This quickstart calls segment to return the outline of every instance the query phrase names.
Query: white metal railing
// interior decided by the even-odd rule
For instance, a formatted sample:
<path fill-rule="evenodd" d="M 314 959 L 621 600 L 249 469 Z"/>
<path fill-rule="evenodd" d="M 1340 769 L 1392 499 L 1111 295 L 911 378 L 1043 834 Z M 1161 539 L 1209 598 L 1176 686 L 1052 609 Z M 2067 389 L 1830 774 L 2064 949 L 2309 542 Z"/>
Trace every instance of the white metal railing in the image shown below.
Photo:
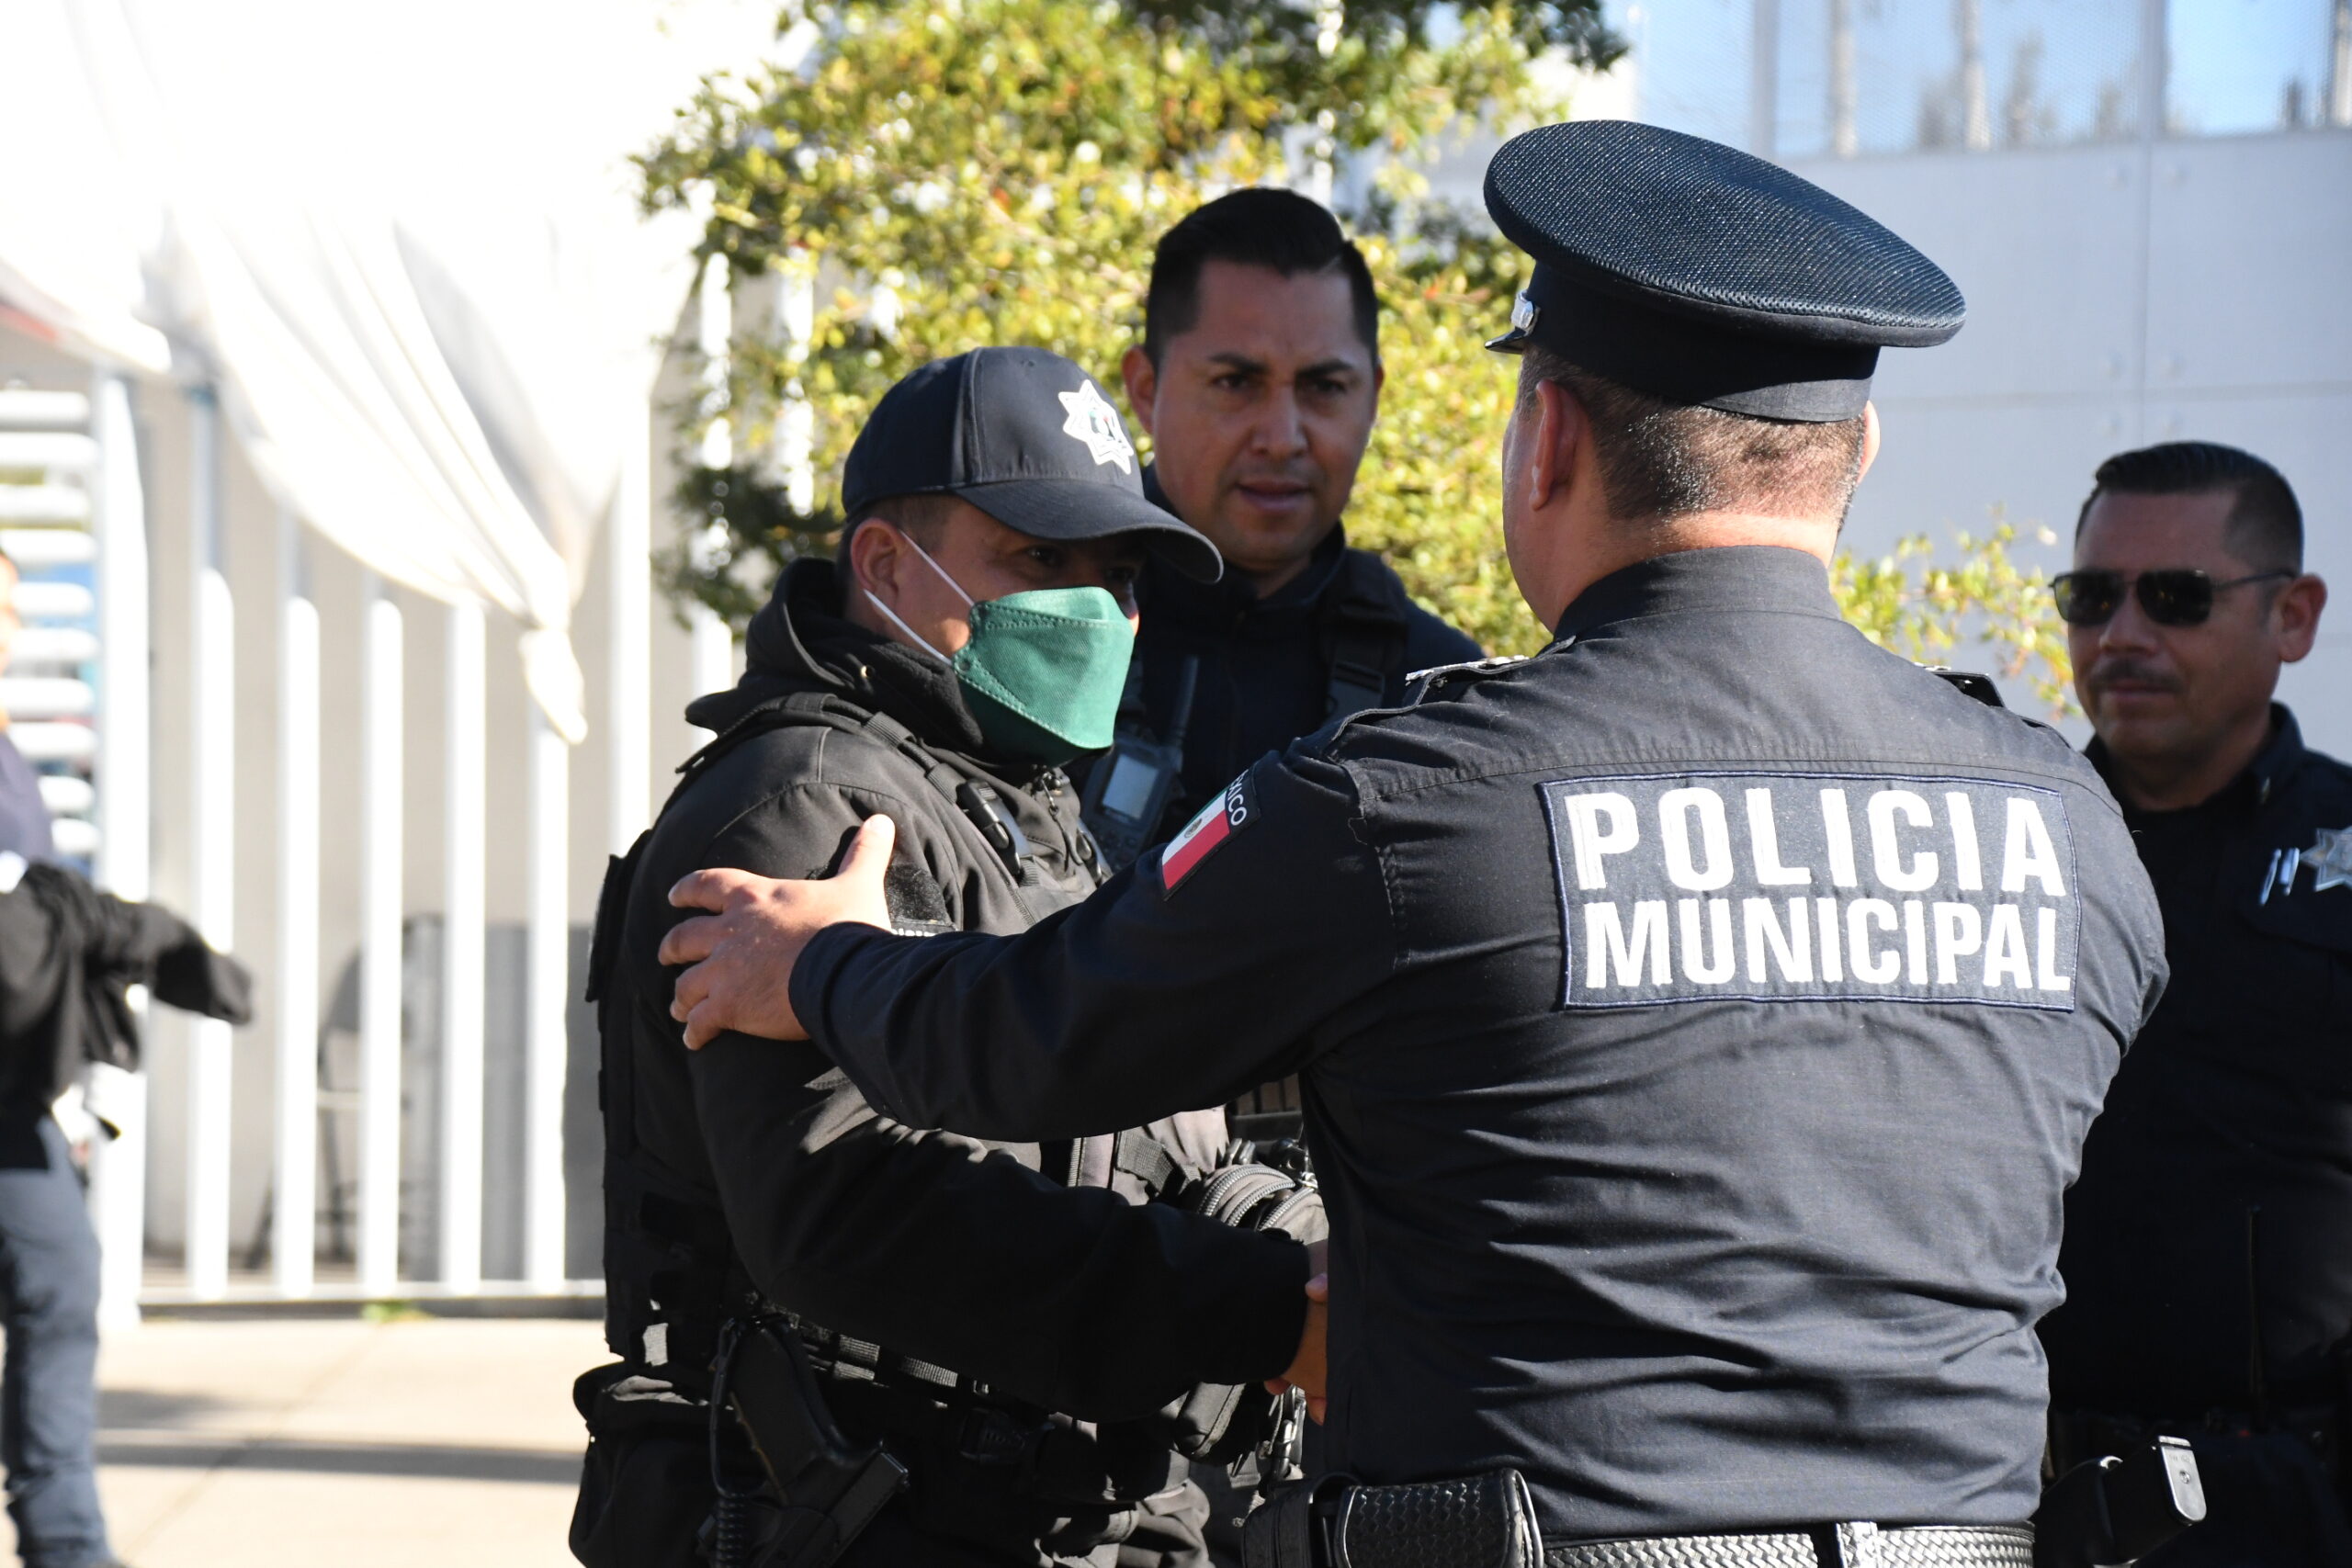
<path fill-rule="evenodd" d="M 224 951 L 235 948 L 235 738 L 234 608 L 226 574 L 221 437 L 217 401 L 209 389 L 198 388 L 187 395 L 191 443 L 189 628 L 191 751 L 187 795 L 191 906 L 186 912 L 208 942 Z M 197 1300 L 218 1300 L 226 1293 L 231 1243 L 232 1029 L 219 1020 L 190 1021 L 187 1063 L 185 1223 L 187 1289 Z"/>
<path fill-rule="evenodd" d="M 152 648 L 148 498 L 141 485 L 130 380 L 100 368 L 85 392 L 0 390 L 0 470 L 15 482 L 0 483 L 0 542 L 25 573 L 17 603 L 27 622 L 0 689 L 14 741 L 38 764 L 62 851 L 89 859 L 100 886 L 134 900 L 151 896 L 151 834 L 186 835 L 186 914 L 216 946 L 235 948 L 239 869 L 268 857 L 266 951 L 243 950 L 270 1001 L 275 1090 L 267 1139 L 240 1143 L 235 1132 L 234 1031 L 202 1020 L 156 1033 L 149 1050 L 182 1047 L 184 1168 L 155 1167 L 144 1077 L 101 1070 L 89 1099 L 122 1135 L 94 1151 L 91 1203 L 104 1249 L 102 1320 L 135 1321 L 141 1303 L 593 1293 L 599 1282 L 567 1278 L 563 1111 L 569 1054 L 571 750 L 535 709 L 523 736 L 493 738 L 488 723 L 489 640 L 484 610 L 469 603 L 442 609 L 442 733 L 431 742 L 403 731 L 408 630 L 401 604 L 371 577 L 356 626 L 322 623 L 311 566 L 322 542 L 289 513 L 275 517 L 274 604 L 243 608 L 275 652 L 275 710 L 266 722 L 237 709 L 238 604 L 228 568 L 232 523 L 224 498 L 225 431 L 210 389 L 150 388 L 151 411 L 176 404 L 187 423 L 188 489 L 161 512 L 187 533 L 183 647 Z M 609 525 L 603 743 L 589 753 L 607 785 L 604 840 L 621 852 L 650 815 L 650 411 L 628 450 Z M 489 794 L 492 779 L 516 780 L 524 792 L 519 1179 L 495 1192 L 492 1172 L 512 1165 L 513 1141 L 490 1136 Z M 403 1083 L 403 1026 L 419 1027 L 416 996 L 404 987 L 406 807 L 403 766 L 411 745 L 437 743 L 443 763 L 440 937 L 430 1023 L 439 1042 L 432 1090 Z M 357 840 L 357 1082 L 323 1084 L 322 839 L 330 830 Z M 321 678 L 329 638 L 348 638 L 356 656 L 359 800 L 345 817 L 322 797 L 330 709 Z M 151 654 L 187 670 L 189 736 L 167 795 L 153 794 Z M 342 1212 L 343 1186 L 322 1181 L 322 1128 L 355 1125 L 358 1146 L 351 1268 L 322 1268 L 321 1216 Z M 236 1266 L 232 1193 L 254 1190 L 259 1160 L 268 1164 L 267 1269 Z M 238 755 L 269 746 L 275 808 L 266 835 L 238 837 Z M 722 622 L 695 615 L 688 676 L 697 693 L 731 683 L 737 648 Z M 177 1177 L 182 1246 L 156 1250 L 179 1274 L 150 1270 L 150 1205 Z M 729 320 L 723 263 L 706 291 L 705 335 L 722 380 Z M 434 1154 L 423 1170 L 402 1139 L 405 1089 L 426 1097 L 404 1115 L 430 1117 Z M 513 1268 L 485 1266 L 488 1214 L 511 1230 L 519 1213 L 520 1247 Z M 430 1247 L 404 1247 L 403 1211 L 429 1201 L 437 1229 Z"/>
<path fill-rule="evenodd" d="M 40 771 L 41 795 L 54 820 L 53 836 L 61 855 L 86 862 L 97 850 L 98 833 L 90 817 L 96 801 L 87 773 L 96 750 L 96 694 L 89 677 L 98 643 L 90 627 L 96 603 L 85 578 L 95 557 L 89 487 L 99 450 L 89 432 L 92 400 L 83 392 L 0 389 L 0 469 L 38 476 L 38 482 L 0 484 L 0 541 L 24 577 L 16 605 L 22 621 L 6 673 L 0 675 L 0 709 L 9 716 L 12 739 Z"/>
<path fill-rule="evenodd" d="M 99 567 L 95 580 L 100 709 L 96 746 L 98 841 L 94 868 L 98 883 L 128 899 L 145 899 L 150 892 L 151 765 L 150 615 L 145 497 L 141 477 L 129 378 L 100 369 L 93 378 L 91 428 L 98 459 L 91 472 L 87 502 Z M 143 1268 L 148 1096 L 143 1077 L 109 1069 L 93 1071 L 91 1102 L 119 1132 L 92 1150 L 90 1201 L 101 1245 L 101 1321 L 111 1325 L 136 1320 Z"/>
<path fill-rule="evenodd" d="M 276 1084 L 274 1130 L 273 1284 L 281 1296 L 299 1300 L 312 1292 L 317 1200 L 320 859 L 321 855 L 321 623 L 311 592 L 305 541 L 299 522 L 288 510 L 277 517 L 278 663 L 276 776 L 279 816 L 276 884 Z"/>
<path fill-rule="evenodd" d="M 187 914 L 216 944 L 233 946 L 239 866 L 269 856 L 268 951 L 243 953 L 272 1000 L 276 1090 L 266 1146 L 239 1144 L 228 1027 L 207 1022 L 160 1033 L 164 1050 L 185 1040 L 185 1170 L 152 1170 L 146 1083 L 126 1074 L 93 1090 L 96 1109 L 124 1130 L 95 1155 L 92 1204 L 106 1253 L 103 1315 L 109 1323 L 135 1320 L 141 1303 L 583 1293 L 597 1282 L 566 1278 L 563 1126 L 571 976 L 568 869 L 571 756 L 562 739 L 535 714 L 520 743 L 520 765 L 492 767 L 486 615 L 475 604 L 447 606 L 443 646 L 444 890 L 432 1022 L 440 1044 L 430 1103 L 406 1105 L 434 1122 L 432 1169 L 409 1168 L 402 1126 L 408 647 L 404 612 L 384 585 L 370 579 L 357 626 L 323 626 L 311 585 L 311 554 L 323 545 L 289 514 L 276 518 L 276 713 L 270 725 L 239 714 L 234 675 L 238 608 L 227 571 L 221 417 L 208 389 L 183 399 L 189 448 L 187 669 L 192 705 L 186 771 L 161 803 L 163 832 L 187 835 Z M 19 716 L 11 733 L 51 774 L 43 791 L 54 812 L 82 823 L 102 885 L 132 898 L 149 894 L 148 525 L 130 418 L 130 387 L 119 376 L 98 374 L 89 396 L 0 397 L 0 468 L 37 469 L 42 483 L 0 485 L 0 538 L 28 573 L 19 604 L 35 623 L 17 647 L 27 672 L 0 688 Z M 356 646 L 360 800 L 334 828 L 358 840 L 356 1086 L 329 1089 L 322 1082 L 322 840 L 330 811 L 321 796 L 326 711 L 320 667 L 330 637 Z M 594 759 L 610 779 L 605 838 L 622 849 L 650 810 L 650 453 L 632 453 L 613 519 L 606 733 Z M 486 1162 L 488 790 L 492 778 L 518 779 L 526 792 L 519 1184 L 493 1194 Z M 321 1214 L 343 1196 L 320 1181 L 322 1116 L 358 1131 L 355 1241 L 350 1269 L 322 1269 L 317 1249 Z M 272 749 L 276 809 L 264 841 L 241 841 L 236 833 L 239 749 L 264 739 Z M 184 1176 L 179 1278 L 147 1276 L 148 1207 L 153 1178 Z M 251 1191 L 255 1158 L 268 1161 L 268 1269 L 233 1268 L 232 1185 Z M 520 1212 L 520 1262 L 485 1278 L 485 1208 L 502 1196 Z M 724 626 L 697 639 L 714 685 L 731 680 L 732 651 Z M 403 1212 L 428 1201 L 438 1226 L 433 1246 L 404 1249 Z"/>

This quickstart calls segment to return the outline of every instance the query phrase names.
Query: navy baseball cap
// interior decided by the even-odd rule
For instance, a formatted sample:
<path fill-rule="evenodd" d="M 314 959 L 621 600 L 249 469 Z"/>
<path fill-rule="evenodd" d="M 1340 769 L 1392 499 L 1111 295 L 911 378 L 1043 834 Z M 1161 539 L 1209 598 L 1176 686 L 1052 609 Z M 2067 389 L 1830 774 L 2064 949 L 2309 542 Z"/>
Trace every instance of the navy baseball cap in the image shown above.
<path fill-rule="evenodd" d="M 1927 256 L 1859 209 L 1782 167 L 1713 141 L 1636 122 L 1599 120 L 1545 126 L 1513 138 L 1492 159 L 1485 179 L 1485 204 L 1503 235 L 1534 260 L 1531 279 L 1515 304 L 1510 332 L 1488 345 L 1504 353 L 1541 344 L 1590 373 L 1662 398 L 1785 422 L 1834 422 L 1860 415 L 1882 347 L 1930 345 L 1947 341 L 1962 327 L 1966 305 L 1954 282 Z"/>
<path fill-rule="evenodd" d="M 1211 541 L 1144 496 L 1138 458 L 1116 410 L 1095 380 L 1071 361 L 1048 351 L 1027 347 L 988 347 L 926 364 L 898 381 L 876 404 L 848 455 L 842 479 L 842 506 L 853 519 L 875 502 L 903 494 L 941 493 L 959 497 L 1010 528 L 1039 538 L 1067 541 L 1139 532 L 1149 548 L 1188 577 L 1211 582 L 1222 575 L 1222 560 Z"/>

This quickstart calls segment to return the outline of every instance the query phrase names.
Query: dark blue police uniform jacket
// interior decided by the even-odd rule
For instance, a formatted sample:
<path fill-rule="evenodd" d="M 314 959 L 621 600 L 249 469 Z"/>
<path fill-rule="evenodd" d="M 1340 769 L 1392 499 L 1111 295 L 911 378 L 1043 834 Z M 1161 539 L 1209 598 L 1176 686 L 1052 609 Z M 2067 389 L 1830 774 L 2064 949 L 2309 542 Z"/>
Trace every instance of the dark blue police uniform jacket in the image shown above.
<path fill-rule="evenodd" d="M 2214 1407 L 2242 1414 L 2331 1406 L 2338 1394 L 2330 1351 L 2352 1345 L 2352 768 L 2305 748 L 2291 715 L 2276 705 L 2271 739 L 2245 773 L 2212 799 L 2184 811 L 2125 814 L 2163 908 L 2173 974 L 2164 1001 L 2120 1075 L 2086 1151 L 2082 1181 L 2070 1195 L 2063 1268 L 2069 1301 L 2044 1325 L 2055 1400 L 2063 1405 L 2151 1418 L 2195 1419 Z"/>
<path fill-rule="evenodd" d="M 1069 1136 L 1222 1098 L 1295 1069 L 1332 1222 L 1329 1437 L 1333 1466 L 1383 1483 L 1514 1466 L 1527 1473 L 1549 1541 L 1823 1522 L 2017 1524 L 2035 1507 L 2046 1389 L 2034 1323 L 2056 1300 L 2062 1193 L 2121 1053 L 2154 1005 L 2165 975 L 2158 912 L 2114 803 L 2087 763 L 2047 728 L 1975 703 L 1844 624 L 1817 558 L 1756 547 L 1672 554 L 1611 575 L 1577 599 L 1543 655 L 1438 684 L 1418 706 L 1359 716 L 1260 761 L 1180 835 L 1088 901 L 1017 937 L 904 939 L 842 925 L 817 936 L 792 977 L 792 1002 L 818 1042 L 887 1115 L 993 1137 Z"/>

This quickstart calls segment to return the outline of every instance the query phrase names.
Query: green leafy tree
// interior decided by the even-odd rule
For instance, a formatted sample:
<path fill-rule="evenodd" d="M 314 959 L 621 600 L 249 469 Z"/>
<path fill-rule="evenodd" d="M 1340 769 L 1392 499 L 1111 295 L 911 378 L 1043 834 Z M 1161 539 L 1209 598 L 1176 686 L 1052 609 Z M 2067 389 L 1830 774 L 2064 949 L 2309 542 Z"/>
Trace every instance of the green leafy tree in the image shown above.
<path fill-rule="evenodd" d="M 724 399 L 686 411 L 689 425 L 724 411 L 741 450 L 762 456 L 724 469 L 690 468 L 682 497 L 695 531 L 664 561 L 670 584 L 741 625 L 784 561 L 831 546 L 842 460 L 875 399 L 898 378 L 928 359 L 986 344 L 1035 343 L 1071 356 L 1115 389 L 1119 357 L 1138 337 L 1152 245 L 1170 222 L 1224 188 L 1296 178 L 1312 160 L 1378 152 L 1376 182 L 1350 217 L 1387 307 L 1382 342 L 1390 389 L 1349 517 L 1356 539 L 1388 553 L 1413 591 L 1493 647 L 1522 648 L 1538 637 L 1493 547 L 1498 437 L 1512 390 L 1511 367 L 1479 348 L 1506 314 L 1521 263 L 1483 222 L 1469 225 L 1427 199 L 1417 164 L 1463 133 L 1559 113 L 1532 64 L 1540 49 L 1606 64 L 1621 47 L 1600 27 L 1598 0 L 1522 8 L 1358 0 L 1344 10 L 1253 5 L 978 0 L 939 8 L 853 0 L 808 13 L 822 41 L 797 64 L 707 81 L 667 138 L 642 159 L 647 203 L 707 210 L 703 251 L 725 254 L 741 278 L 780 272 L 816 295 L 807 332 L 737 334 Z M 775 466 L 795 406 L 805 410 L 808 492 L 798 505 Z"/>
<path fill-rule="evenodd" d="M 2021 569 L 2010 550 L 2018 531 L 1997 513 L 1988 535 L 1957 534 L 1957 563 L 1947 567 L 1934 561 L 1934 547 L 1925 534 L 1905 537 L 1892 555 L 1867 560 L 1841 551 L 1833 565 L 1832 585 L 1847 618 L 1878 644 L 1922 663 L 1951 664 L 1960 649 L 1973 645 L 1992 652 L 1990 673 L 2026 681 L 2054 716 L 2069 709 L 2072 672 L 2063 628 L 2054 613 L 2047 578 L 2040 569 Z M 2045 527 L 2037 530 L 2038 543 L 2053 545 L 2056 536 Z"/>
<path fill-rule="evenodd" d="M 722 392 L 681 412 L 687 438 L 722 412 L 747 459 L 719 469 L 690 465 L 680 495 L 689 531 L 664 557 L 670 588 L 741 626 L 790 558 L 831 548 L 842 458 L 879 393 L 920 363 L 983 344 L 1037 344 L 1068 355 L 1115 389 L 1119 358 L 1138 337 L 1152 245 L 1175 219 L 1226 188 L 1298 178 L 1317 160 L 1377 171 L 1345 212 L 1381 292 L 1386 394 L 1348 515 L 1351 541 L 1384 553 L 1417 597 L 1497 652 L 1532 652 L 1547 636 L 1522 604 L 1498 546 L 1500 435 L 1515 392 L 1515 364 L 1483 351 L 1521 280 L 1525 262 L 1483 220 L 1431 201 L 1418 169 L 1466 133 L 1507 130 L 1565 112 L 1544 56 L 1598 68 L 1623 52 L 1592 0 L 1521 6 L 1385 0 L 1269 6 L 1255 0 L 971 0 L 931 6 L 847 0 L 784 17 L 808 49 L 794 62 L 707 81 L 642 164 L 646 204 L 707 211 L 702 253 L 725 254 L 739 279 L 778 276 L 814 298 L 805 330 L 738 332 Z M 1916 658 L 1940 654 L 1973 629 L 1989 630 L 2020 670 L 2055 647 L 2000 536 L 1962 544 L 1962 563 L 1910 581 L 1919 545 L 1882 562 L 1840 561 L 1840 594 L 1871 636 Z M 797 445 L 808 476 L 797 497 L 777 461 Z"/>

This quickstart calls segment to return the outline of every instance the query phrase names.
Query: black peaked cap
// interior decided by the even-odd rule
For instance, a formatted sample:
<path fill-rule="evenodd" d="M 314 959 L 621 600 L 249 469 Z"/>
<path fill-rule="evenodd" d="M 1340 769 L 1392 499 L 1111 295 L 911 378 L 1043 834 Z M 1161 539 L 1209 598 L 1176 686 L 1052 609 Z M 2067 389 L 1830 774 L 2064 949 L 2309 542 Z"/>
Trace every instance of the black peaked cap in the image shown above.
<path fill-rule="evenodd" d="M 1949 276 L 1917 249 L 1859 209 L 1782 167 L 1716 142 L 1636 122 L 1597 120 L 1547 126 L 1513 138 L 1491 160 L 1484 184 L 1487 208 L 1503 234 L 1535 261 L 1532 277 L 1514 311 L 1512 331 L 1489 345 L 1510 353 L 1540 344 L 1589 371 L 1657 396 L 1766 418 L 1822 423 L 1860 414 L 1881 347 L 1933 345 L 1950 339 L 1963 322 L 1966 303 Z"/>

